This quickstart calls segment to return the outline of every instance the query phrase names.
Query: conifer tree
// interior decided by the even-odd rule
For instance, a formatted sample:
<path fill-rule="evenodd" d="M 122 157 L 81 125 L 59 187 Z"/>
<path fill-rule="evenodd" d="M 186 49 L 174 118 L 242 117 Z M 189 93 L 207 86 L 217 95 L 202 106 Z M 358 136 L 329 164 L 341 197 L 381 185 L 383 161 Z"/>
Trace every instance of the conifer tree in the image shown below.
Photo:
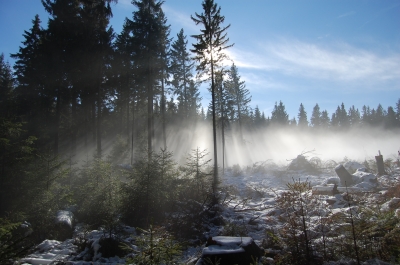
<path fill-rule="evenodd" d="M 216 92 L 217 94 L 215 98 L 216 100 L 215 102 L 217 107 L 216 110 L 216 115 L 219 123 L 216 125 L 221 127 L 222 149 L 222 171 L 224 175 L 225 163 L 225 127 L 228 125 L 227 114 L 228 103 L 226 89 L 224 89 L 224 82 L 223 77 L 224 79 L 223 71 L 216 71 L 215 74 L 215 86 Z"/>
<path fill-rule="evenodd" d="M 234 45 L 228 45 L 229 39 L 227 36 L 227 29 L 231 26 L 222 27 L 225 17 L 220 14 L 221 8 L 212 0 L 205 0 L 202 2 L 203 12 L 202 14 L 195 13 L 195 17 L 191 16 L 196 25 L 200 25 L 204 27 L 201 31 L 202 33 L 198 35 L 192 35 L 198 43 L 193 44 L 193 48 L 191 51 L 195 53 L 195 60 L 199 63 L 196 68 L 200 75 L 207 73 L 209 74 L 211 81 L 212 108 L 213 124 L 214 159 L 214 170 L 213 191 L 216 200 L 216 192 L 218 180 L 217 142 L 216 129 L 216 101 L 215 97 L 217 92 L 215 86 L 215 71 L 218 66 L 227 55 L 222 51 Z"/>
<path fill-rule="evenodd" d="M 44 124 L 48 119 L 43 112 L 43 108 L 40 103 L 48 100 L 46 97 L 46 93 L 43 93 L 43 68 L 41 64 L 43 57 L 40 52 L 42 52 L 40 47 L 43 40 L 43 30 L 40 25 L 41 22 L 37 14 L 32 22 L 32 28 L 28 31 L 24 31 L 23 37 L 26 39 L 22 42 L 23 46 L 19 48 L 19 52 L 15 54 L 11 54 L 12 58 L 16 59 L 14 67 L 16 79 L 18 84 L 15 91 L 19 107 L 19 114 L 24 116 L 28 122 L 33 122 L 34 115 L 39 116 Z M 34 129 L 30 127 L 30 132 Z"/>
<path fill-rule="evenodd" d="M 299 108 L 298 119 L 298 126 L 302 127 L 303 128 L 309 127 L 308 126 L 307 114 L 304 107 L 302 103 L 301 103 Z"/>
<path fill-rule="evenodd" d="M 349 120 L 347 112 L 345 108 L 344 103 L 342 103 L 340 107 L 338 106 L 335 115 L 336 113 L 336 117 L 338 120 L 338 126 L 340 126 L 342 128 L 348 128 L 349 126 Z"/>
<path fill-rule="evenodd" d="M 68 77 L 72 67 L 72 50 L 77 39 L 73 37 L 79 25 L 79 11 L 80 7 L 78 1 L 62 0 L 43 0 L 42 3 L 46 11 L 50 14 L 43 44 L 43 48 L 45 51 L 45 61 L 46 71 L 45 85 L 50 97 L 55 101 L 50 104 L 54 105 L 53 130 L 53 151 L 55 155 L 59 155 L 60 130 L 62 113 L 63 107 L 67 105 L 68 99 L 67 97 L 68 93 L 69 81 Z"/>
<path fill-rule="evenodd" d="M 187 49 L 187 41 L 182 28 L 181 30 L 177 35 L 177 40 L 172 43 L 171 48 L 170 54 L 171 60 L 171 65 L 169 70 L 172 75 L 172 79 L 171 83 L 173 87 L 173 91 L 178 97 L 180 108 L 182 112 L 184 117 L 188 117 L 189 113 L 189 102 L 191 99 L 188 94 L 191 84 L 191 80 L 193 76 L 192 69 L 193 71 L 194 64 Z"/>
<path fill-rule="evenodd" d="M 333 113 L 331 118 L 330 127 L 335 128 L 337 128 L 339 125 L 339 120 L 338 116 L 340 115 L 340 109 L 339 106 L 335 113 Z"/>
<path fill-rule="evenodd" d="M 188 116 L 191 117 L 195 117 L 198 115 L 198 111 L 201 106 L 201 104 L 200 102 L 202 98 L 200 97 L 200 93 L 198 87 L 198 85 L 192 80 L 189 81 L 189 86 L 187 90 L 187 97 L 188 95 L 187 106 Z"/>
<path fill-rule="evenodd" d="M 298 124 L 294 116 L 290 121 L 289 119 L 289 126 L 294 127 L 296 127 Z"/>
<path fill-rule="evenodd" d="M 315 128 L 316 128 L 320 127 L 321 123 L 321 115 L 320 108 L 318 104 L 316 104 L 313 109 L 312 115 L 310 121 L 311 125 Z"/>
<path fill-rule="evenodd" d="M 360 123 L 361 120 L 359 110 L 354 107 L 354 105 L 349 109 L 348 114 L 349 125 L 352 127 L 357 127 Z"/>
<path fill-rule="evenodd" d="M 382 126 L 384 122 L 384 118 L 386 114 L 381 104 L 378 104 L 377 108 L 375 112 L 375 114 L 372 118 L 372 124 L 375 126 Z"/>
<path fill-rule="evenodd" d="M 240 138 L 243 142 L 243 116 L 247 114 L 249 109 L 249 104 L 251 100 L 251 96 L 249 91 L 250 90 L 246 89 L 245 82 L 241 80 L 238 71 L 237 67 L 233 63 L 228 73 L 227 79 L 225 82 L 225 86 L 227 90 L 230 95 L 230 100 L 235 107 L 234 116 L 235 114 L 235 119 L 239 125 L 239 130 Z"/>
<path fill-rule="evenodd" d="M 395 106 L 396 112 L 397 126 L 400 127 L 400 97 L 396 103 L 396 108 Z"/>
<path fill-rule="evenodd" d="M 58 154 L 61 131 L 60 127 L 63 123 L 62 117 L 71 116 L 69 123 L 71 131 L 73 146 L 76 138 L 75 132 L 79 128 L 77 120 L 81 117 L 87 126 L 84 131 L 85 133 L 91 130 L 93 135 L 93 143 L 97 143 L 97 154 L 101 156 L 101 137 L 102 131 L 101 127 L 102 121 L 103 102 L 105 93 L 104 89 L 107 66 L 106 60 L 111 51 L 111 39 L 113 34 L 112 29 L 108 27 L 109 20 L 112 15 L 110 4 L 113 0 L 42 0 L 42 4 L 50 16 L 43 44 L 46 77 L 45 87 L 54 103 L 54 108 L 53 137 L 53 153 Z M 78 113 L 78 104 L 82 105 L 83 114 Z"/>
<path fill-rule="evenodd" d="M 364 126 L 367 125 L 371 125 L 371 112 L 369 106 L 365 106 L 365 104 L 362 108 L 362 118 L 361 116 L 362 123 Z"/>
<path fill-rule="evenodd" d="M 386 114 L 384 122 L 385 124 L 385 128 L 387 128 L 389 129 L 398 127 L 398 120 L 396 118 L 396 114 L 393 108 L 394 107 L 389 106 L 387 112 L 387 116 Z"/>
<path fill-rule="evenodd" d="M 321 128 L 328 128 L 330 123 L 330 121 L 328 113 L 325 109 L 324 111 L 321 112 Z"/>
<path fill-rule="evenodd" d="M 133 129 L 134 117 L 134 103 L 135 97 L 131 94 L 135 94 L 133 90 L 133 83 L 134 77 L 133 73 L 132 52 L 131 35 L 130 20 L 126 18 L 124 22 L 122 30 L 120 34 L 118 34 L 114 43 L 115 50 L 115 54 L 114 63 L 112 67 L 115 72 L 115 77 L 117 80 L 116 88 L 116 92 L 118 96 L 115 103 L 117 107 L 120 117 L 120 131 L 126 131 L 126 136 L 129 142 L 130 134 L 129 136 L 130 128 L 130 103 L 131 99 L 133 100 L 132 113 L 132 127 Z M 125 126 L 123 119 L 125 115 L 126 119 Z"/>
<path fill-rule="evenodd" d="M 10 65 L 4 61 L 4 54 L 0 54 L 0 118 L 3 118 L 10 117 L 10 109 L 13 97 L 14 82 Z"/>
<path fill-rule="evenodd" d="M 282 102 L 281 100 L 279 103 L 279 105 L 275 102 L 274 108 L 272 112 L 271 118 L 271 122 L 278 125 L 287 125 L 289 122 L 288 114 L 286 112 L 285 107 Z"/>
<path fill-rule="evenodd" d="M 262 121 L 262 115 L 259 109 L 258 104 L 254 110 L 254 123 L 256 127 L 259 127 L 261 125 Z"/>
<path fill-rule="evenodd" d="M 164 77 L 166 47 L 167 43 L 166 39 L 169 32 L 169 26 L 166 25 L 166 19 L 162 9 L 163 2 L 152 0 L 135 0 L 131 3 L 138 9 L 133 12 L 133 17 L 131 25 L 132 29 L 133 58 L 137 74 L 136 82 L 143 90 L 143 94 L 146 95 L 147 103 L 147 141 L 148 157 L 150 161 L 153 147 L 154 123 L 153 111 L 154 107 L 153 101 L 155 96 L 160 93 L 156 88 L 162 81 Z"/>

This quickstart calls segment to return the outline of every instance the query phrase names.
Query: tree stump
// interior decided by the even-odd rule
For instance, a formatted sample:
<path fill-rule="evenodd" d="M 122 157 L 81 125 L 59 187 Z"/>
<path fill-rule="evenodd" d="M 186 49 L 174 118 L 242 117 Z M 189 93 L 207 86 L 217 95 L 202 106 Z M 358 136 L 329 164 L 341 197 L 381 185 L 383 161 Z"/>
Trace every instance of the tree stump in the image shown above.
<path fill-rule="evenodd" d="M 378 170 L 378 175 L 385 175 L 386 173 L 384 169 L 384 166 L 383 157 L 380 153 L 380 151 L 378 156 L 375 156 L 375 158 Z"/>

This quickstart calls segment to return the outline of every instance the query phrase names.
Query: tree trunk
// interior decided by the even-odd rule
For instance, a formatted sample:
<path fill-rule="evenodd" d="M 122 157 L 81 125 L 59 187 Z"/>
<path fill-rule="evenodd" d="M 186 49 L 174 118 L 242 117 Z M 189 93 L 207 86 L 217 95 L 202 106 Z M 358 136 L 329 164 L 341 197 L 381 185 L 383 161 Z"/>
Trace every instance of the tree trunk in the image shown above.
<path fill-rule="evenodd" d="M 127 73 L 126 95 L 126 111 L 127 115 L 126 126 L 127 133 L 126 135 L 127 139 L 127 143 L 129 144 L 130 132 L 130 124 L 129 113 L 130 101 L 129 84 L 129 76 Z"/>
<path fill-rule="evenodd" d="M 97 99 L 97 155 L 100 160 L 102 153 L 102 138 L 101 132 L 102 114 L 102 110 L 101 91 L 101 83 L 100 80 L 98 84 Z"/>
<path fill-rule="evenodd" d="M 60 93 L 61 87 L 61 85 L 60 84 L 57 90 L 56 109 L 56 114 L 54 126 L 54 155 L 57 156 L 59 152 L 59 128 L 61 113 L 61 101 L 60 96 L 61 98 L 61 91 Z"/>
<path fill-rule="evenodd" d="M 134 137 L 135 129 L 134 131 L 135 117 L 135 103 L 136 95 L 134 91 L 133 95 L 132 108 L 132 125 L 131 134 L 132 132 L 131 141 L 131 165 L 133 165 L 134 150 Z"/>
<path fill-rule="evenodd" d="M 92 95 L 91 96 L 91 120 L 92 126 L 91 131 L 92 129 L 92 143 L 91 147 L 95 146 L 96 142 L 96 95 L 94 94 Z"/>
<path fill-rule="evenodd" d="M 164 79 L 162 76 L 162 92 L 161 103 L 162 121 L 163 145 L 165 151 L 167 147 L 166 140 L 166 129 L 165 112 L 165 98 L 164 83 Z M 164 68 L 163 70 L 163 76 L 164 74 Z"/>
<path fill-rule="evenodd" d="M 153 93 L 152 89 L 151 72 L 152 72 L 150 68 L 147 82 L 147 101 L 148 108 L 147 112 L 148 126 L 148 159 L 149 163 L 151 159 L 152 146 L 153 128 L 152 118 L 153 120 Z"/>
<path fill-rule="evenodd" d="M 221 119 L 221 123 L 222 149 L 222 173 L 224 176 L 225 158 L 225 142 L 224 125 L 224 113 L 223 88 L 221 83 L 220 92 L 220 105 Z"/>
<path fill-rule="evenodd" d="M 217 142 L 216 125 L 215 96 L 214 72 L 213 58 L 211 52 L 211 76 L 212 96 L 212 106 L 213 126 L 213 137 L 214 157 L 214 176 L 212 185 L 213 193 L 214 198 L 213 199 L 215 204 L 217 203 L 217 199 L 216 194 L 217 190 L 218 178 L 218 172 L 217 151 Z"/>

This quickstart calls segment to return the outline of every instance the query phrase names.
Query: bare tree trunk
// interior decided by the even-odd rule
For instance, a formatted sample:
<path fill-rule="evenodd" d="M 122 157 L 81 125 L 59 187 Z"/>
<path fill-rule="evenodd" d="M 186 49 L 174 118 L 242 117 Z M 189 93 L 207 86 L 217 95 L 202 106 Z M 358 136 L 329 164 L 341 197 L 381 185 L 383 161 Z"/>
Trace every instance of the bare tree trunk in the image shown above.
<path fill-rule="evenodd" d="M 147 100 L 148 108 L 147 112 L 148 126 L 148 160 L 150 163 L 151 157 L 152 147 L 153 127 L 153 93 L 152 89 L 151 72 L 152 72 L 150 68 L 147 82 Z"/>
<path fill-rule="evenodd" d="M 217 151 L 217 138 L 216 129 L 215 100 L 215 91 L 214 76 L 214 72 L 213 57 L 211 52 L 211 71 L 212 101 L 212 106 L 213 126 L 213 137 L 214 157 L 214 176 L 212 185 L 213 193 L 214 198 L 213 198 L 215 205 L 217 202 L 217 196 L 216 196 L 218 180 L 218 172 Z"/>
<path fill-rule="evenodd" d="M 92 129 L 91 127 L 92 133 L 92 143 L 91 147 L 93 147 L 96 143 L 96 101 L 94 93 L 93 95 L 91 95 L 91 109 Z"/>
<path fill-rule="evenodd" d="M 102 141 L 101 132 L 102 114 L 102 110 L 101 91 L 101 83 L 99 80 L 97 95 L 97 154 L 98 158 L 101 158 L 102 152 Z"/>
<path fill-rule="evenodd" d="M 161 103 L 162 121 L 162 125 L 163 141 L 163 145 L 165 151 L 167 147 L 166 140 L 166 129 L 165 112 L 165 98 L 164 83 L 164 79 L 162 76 L 162 92 Z M 163 76 L 164 74 L 164 68 L 163 70 Z"/>
<path fill-rule="evenodd" d="M 221 83 L 220 90 L 220 103 L 221 121 L 222 145 L 222 173 L 224 176 L 225 160 L 225 142 L 224 125 L 224 114 L 223 89 L 222 85 Z"/>
<path fill-rule="evenodd" d="M 133 161 L 134 153 L 133 148 L 134 150 L 134 137 L 135 129 L 134 131 L 135 117 L 135 100 L 136 96 L 135 91 L 133 95 L 132 108 L 132 125 L 131 134 L 132 132 L 131 141 L 131 165 L 133 165 Z"/>
<path fill-rule="evenodd" d="M 129 145 L 130 131 L 130 124 L 129 113 L 130 101 L 129 84 L 129 75 L 127 75 L 126 92 L 126 111 L 127 115 L 126 126 L 127 133 L 126 131 L 127 142 Z"/>
<path fill-rule="evenodd" d="M 61 98 L 61 91 L 60 93 L 61 87 L 61 85 L 60 84 L 57 90 L 56 109 L 56 114 L 54 126 L 54 155 L 57 156 L 59 152 L 59 128 L 61 113 L 61 101 L 60 96 Z"/>

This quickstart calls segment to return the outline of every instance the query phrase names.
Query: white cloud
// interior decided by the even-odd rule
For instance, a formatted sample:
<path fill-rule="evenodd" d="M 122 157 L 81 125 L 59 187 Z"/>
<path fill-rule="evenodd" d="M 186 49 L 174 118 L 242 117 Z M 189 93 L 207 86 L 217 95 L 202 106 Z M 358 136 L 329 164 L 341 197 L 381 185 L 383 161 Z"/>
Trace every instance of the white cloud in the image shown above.
<path fill-rule="evenodd" d="M 190 14 L 184 13 L 169 7 L 166 3 L 162 7 L 165 13 L 169 23 L 171 23 L 171 21 L 173 21 L 175 26 L 175 28 L 178 23 L 180 26 L 180 28 L 184 28 L 185 34 L 192 32 L 192 31 L 197 32 L 198 28 L 192 20 Z"/>
<path fill-rule="evenodd" d="M 321 45 L 294 40 L 281 39 L 276 42 L 267 42 L 243 51 L 237 49 L 233 49 L 229 52 L 231 57 L 239 68 L 257 69 L 268 72 L 272 71 L 291 76 L 310 79 L 325 80 L 345 82 L 355 82 L 364 81 L 376 83 L 400 80 L 400 53 L 393 53 L 389 55 L 381 55 L 374 52 L 356 48 L 344 43 L 340 43 L 329 47 Z"/>
<path fill-rule="evenodd" d="M 336 48 L 328 48 L 320 47 L 316 45 L 297 41 L 291 41 L 286 43 L 274 44 L 266 46 L 266 52 L 280 61 L 284 71 L 294 74 L 316 78 L 350 81 L 368 80 L 375 81 L 383 81 L 397 79 L 400 77 L 400 54 L 395 54 L 388 56 L 381 56 L 372 52 L 360 49 L 357 49 L 345 44 L 340 45 Z"/>

